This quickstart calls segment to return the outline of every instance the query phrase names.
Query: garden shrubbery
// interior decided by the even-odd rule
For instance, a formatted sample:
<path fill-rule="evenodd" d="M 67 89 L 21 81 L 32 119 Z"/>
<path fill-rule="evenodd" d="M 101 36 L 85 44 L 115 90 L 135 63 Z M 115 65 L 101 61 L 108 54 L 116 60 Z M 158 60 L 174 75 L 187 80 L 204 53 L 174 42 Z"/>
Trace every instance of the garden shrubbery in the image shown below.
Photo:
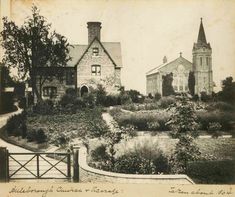
<path fill-rule="evenodd" d="M 205 184 L 234 184 L 235 182 L 235 161 L 233 160 L 225 160 L 223 161 L 198 161 L 190 162 L 188 165 L 187 171 L 187 175 L 193 179 L 196 183 Z"/>
<path fill-rule="evenodd" d="M 157 113 L 125 113 L 120 110 L 122 109 L 113 108 L 115 109 L 110 110 L 110 113 L 118 123 L 120 127 L 121 126 L 133 125 L 137 130 L 142 131 L 153 131 L 151 130 L 165 131 L 169 130 L 169 126 L 165 123 L 167 123 L 169 119 L 169 113 L 164 111 L 160 111 Z"/>

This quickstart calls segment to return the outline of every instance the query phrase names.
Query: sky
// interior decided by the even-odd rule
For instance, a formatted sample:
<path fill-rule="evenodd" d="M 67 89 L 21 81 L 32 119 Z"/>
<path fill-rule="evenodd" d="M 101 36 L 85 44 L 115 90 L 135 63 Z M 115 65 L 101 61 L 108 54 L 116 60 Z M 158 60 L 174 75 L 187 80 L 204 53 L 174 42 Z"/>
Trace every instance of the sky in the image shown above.
<path fill-rule="evenodd" d="M 30 14 L 32 2 L 38 6 L 41 11 L 41 14 L 47 18 L 48 22 L 52 23 L 52 28 L 63 35 L 67 37 L 70 44 L 87 44 L 87 21 L 98 21 L 102 23 L 101 36 L 101 41 L 108 42 L 121 42 L 123 67 L 122 72 L 122 83 L 126 89 L 135 89 L 145 94 L 146 90 L 146 72 L 155 67 L 160 66 L 165 55 L 169 62 L 179 57 L 179 53 L 182 52 L 182 56 L 192 62 L 192 51 L 193 43 L 197 41 L 200 22 L 200 18 L 202 17 L 207 40 L 211 44 L 212 52 L 213 79 L 216 84 L 215 92 L 219 90 L 222 82 L 220 81 L 231 75 L 235 79 L 235 1 L 231 0 L 145 0 L 61 0 L 12 0 L 11 15 L 13 20 L 18 24 L 22 24 L 25 18 Z"/>

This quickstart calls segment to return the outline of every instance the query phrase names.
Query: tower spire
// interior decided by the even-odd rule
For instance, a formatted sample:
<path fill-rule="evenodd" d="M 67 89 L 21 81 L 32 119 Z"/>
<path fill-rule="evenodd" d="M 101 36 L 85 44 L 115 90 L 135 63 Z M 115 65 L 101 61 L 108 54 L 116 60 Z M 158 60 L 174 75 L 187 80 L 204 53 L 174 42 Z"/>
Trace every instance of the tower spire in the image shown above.
<path fill-rule="evenodd" d="M 205 33 L 203 25 L 202 19 L 201 17 L 201 21 L 199 31 L 197 43 L 200 44 L 207 44 Z"/>

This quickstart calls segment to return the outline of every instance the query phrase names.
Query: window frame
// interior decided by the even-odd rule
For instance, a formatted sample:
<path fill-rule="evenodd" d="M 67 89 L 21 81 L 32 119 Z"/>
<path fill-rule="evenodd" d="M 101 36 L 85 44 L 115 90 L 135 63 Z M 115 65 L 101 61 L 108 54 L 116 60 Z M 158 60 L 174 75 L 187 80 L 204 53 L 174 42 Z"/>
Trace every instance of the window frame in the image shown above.
<path fill-rule="evenodd" d="M 101 65 L 95 64 L 96 65 L 91 65 L 91 75 L 94 76 L 101 76 Z M 99 67 L 99 72 L 98 70 Z M 93 69 L 94 67 L 94 71 Z"/>
<path fill-rule="evenodd" d="M 48 97 L 52 98 L 57 96 L 57 87 L 55 86 L 47 86 L 43 87 L 43 88 L 42 92 L 44 97 Z"/>
<path fill-rule="evenodd" d="M 99 56 L 99 48 L 97 47 L 93 47 L 92 50 L 92 56 L 96 56 L 95 57 Z"/>

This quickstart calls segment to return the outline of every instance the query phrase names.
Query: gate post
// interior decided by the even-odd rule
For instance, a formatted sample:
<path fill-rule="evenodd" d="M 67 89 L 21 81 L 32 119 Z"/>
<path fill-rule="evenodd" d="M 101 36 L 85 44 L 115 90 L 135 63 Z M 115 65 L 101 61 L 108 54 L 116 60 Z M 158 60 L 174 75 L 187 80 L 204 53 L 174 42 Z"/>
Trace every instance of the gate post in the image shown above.
<path fill-rule="evenodd" d="M 9 180 L 9 168 L 8 164 L 9 166 L 8 161 L 8 151 L 6 147 L 0 147 L 0 167 L 1 165 L 0 170 L 0 182 L 8 182 Z"/>
<path fill-rule="evenodd" d="M 76 150 L 74 150 L 73 155 L 73 181 L 75 182 L 79 182 L 79 165 L 78 160 L 79 156 L 79 152 L 76 148 Z"/>

